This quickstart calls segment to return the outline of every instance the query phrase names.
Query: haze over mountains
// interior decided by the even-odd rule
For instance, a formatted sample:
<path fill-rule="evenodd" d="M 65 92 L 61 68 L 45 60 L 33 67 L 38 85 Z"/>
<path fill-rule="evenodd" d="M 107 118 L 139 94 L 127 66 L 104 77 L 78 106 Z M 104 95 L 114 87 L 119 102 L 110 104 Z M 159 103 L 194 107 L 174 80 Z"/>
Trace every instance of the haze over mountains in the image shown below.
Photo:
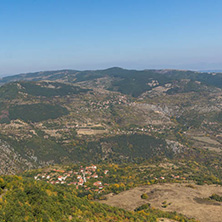
<path fill-rule="evenodd" d="M 221 73 L 222 71 L 221 69 L 211 70 L 213 69 L 209 70 L 199 70 L 202 72 L 206 72 L 217 73 Z"/>

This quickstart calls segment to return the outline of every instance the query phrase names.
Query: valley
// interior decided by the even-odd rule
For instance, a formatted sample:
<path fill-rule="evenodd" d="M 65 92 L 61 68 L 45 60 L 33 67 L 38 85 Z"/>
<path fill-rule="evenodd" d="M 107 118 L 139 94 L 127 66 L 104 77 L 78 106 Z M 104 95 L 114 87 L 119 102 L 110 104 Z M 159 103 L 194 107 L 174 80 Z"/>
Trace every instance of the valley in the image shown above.
<path fill-rule="evenodd" d="M 85 199 L 89 205 L 100 202 L 126 210 L 137 215 L 132 221 L 146 220 L 151 221 L 171 220 L 178 221 L 192 221 L 199 220 L 205 222 L 209 216 L 216 222 L 220 215 L 221 205 L 204 199 L 215 193 L 221 196 L 222 174 L 222 75 L 218 73 L 201 73 L 189 71 L 169 70 L 148 70 L 140 71 L 117 68 L 111 68 L 106 70 L 84 71 L 67 70 L 33 73 L 5 77 L 0 80 L 0 153 L 0 173 L 7 184 L 15 183 L 24 188 L 31 180 L 39 189 L 48 190 L 49 197 L 52 192 L 61 192 L 65 189 L 68 195 L 75 193 L 76 198 Z M 144 192 L 149 196 L 146 200 L 140 197 Z M 14 193 L 13 186 L 7 185 L 7 189 Z M 10 175 L 20 175 L 21 182 L 16 182 L 18 177 Z M 70 207 L 70 219 L 75 218 Z M 148 204 L 144 209 L 140 209 L 144 204 Z M 122 221 L 131 221 L 124 217 Z M 179 196 L 175 203 L 174 196 Z M 11 193 L 8 198 L 13 201 Z M 111 212 L 110 218 L 115 217 Z M 192 212 L 193 207 L 198 210 Z M 154 194 L 150 193 L 155 190 Z"/>

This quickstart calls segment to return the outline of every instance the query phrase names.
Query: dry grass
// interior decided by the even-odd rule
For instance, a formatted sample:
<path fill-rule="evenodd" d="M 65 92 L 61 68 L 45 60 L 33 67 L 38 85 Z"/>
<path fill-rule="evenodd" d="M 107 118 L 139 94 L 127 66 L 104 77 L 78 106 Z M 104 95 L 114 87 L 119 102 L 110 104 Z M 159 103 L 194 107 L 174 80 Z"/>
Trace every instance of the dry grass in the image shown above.
<path fill-rule="evenodd" d="M 100 130 L 86 129 L 81 129 L 77 130 L 78 135 L 90 135 L 103 134 L 108 132 L 105 130 Z"/>
<path fill-rule="evenodd" d="M 216 145 L 220 145 L 220 143 L 219 142 L 208 137 L 193 137 L 194 139 L 199 141 L 205 143 Z"/>
<path fill-rule="evenodd" d="M 218 222 L 222 221 L 222 203 L 211 201 L 204 199 L 215 193 L 222 195 L 222 187 L 214 185 L 205 185 L 201 186 L 195 185 L 191 186 L 187 186 L 187 184 L 158 184 L 154 185 L 139 187 L 123 192 L 117 195 L 113 195 L 109 194 L 107 200 L 100 201 L 112 206 L 123 208 L 127 210 L 133 210 L 138 207 L 148 202 L 152 205 L 150 206 L 166 211 L 176 211 L 185 215 L 189 217 L 193 217 L 203 222 Z M 144 200 L 140 198 L 143 193 L 148 193 L 148 199 Z M 171 204 L 164 208 L 162 206 L 164 201 Z"/>

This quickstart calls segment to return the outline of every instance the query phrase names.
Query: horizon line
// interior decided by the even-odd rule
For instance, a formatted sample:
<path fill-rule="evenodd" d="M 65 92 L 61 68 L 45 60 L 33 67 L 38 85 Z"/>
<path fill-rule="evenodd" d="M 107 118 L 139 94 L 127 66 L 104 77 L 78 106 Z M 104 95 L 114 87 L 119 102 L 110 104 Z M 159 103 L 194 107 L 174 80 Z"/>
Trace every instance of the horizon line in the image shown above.
<path fill-rule="evenodd" d="M 216 72 L 222 72 L 222 68 L 220 69 L 189 69 L 165 68 L 149 68 L 139 69 L 125 68 L 117 66 L 113 66 L 111 67 L 106 68 L 90 69 L 76 69 L 72 68 L 58 69 L 52 69 L 44 70 L 34 71 L 22 72 L 14 74 L 0 74 L 0 77 L 1 79 L 6 77 L 13 76 L 21 75 L 25 75 L 33 73 L 49 72 L 64 71 L 77 71 L 81 72 L 88 71 L 98 71 L 111 69 L 115 68 L 118 69 L 129 70 L 138 71 L 155 70 L 168 70 L 185 71 L 203 72 L 213 73 Z"/>

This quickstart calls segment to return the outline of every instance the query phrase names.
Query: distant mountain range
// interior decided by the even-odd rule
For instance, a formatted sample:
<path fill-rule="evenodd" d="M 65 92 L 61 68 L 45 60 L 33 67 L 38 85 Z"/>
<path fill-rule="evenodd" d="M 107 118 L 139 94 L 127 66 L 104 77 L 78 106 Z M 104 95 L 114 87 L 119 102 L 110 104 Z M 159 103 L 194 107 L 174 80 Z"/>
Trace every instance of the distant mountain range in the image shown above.
<path fill-rule="evenodd" d="M 200 70 L 200 72 L 204 72 L 215 73 L 222 73 L 222 69 L 218 69 L 220 70 Z"/>
<path fill-rule="evenodd" d="M 186 79 L 190 79 L 192 83 L 197 81 L 205 85 L 209 85 L 221 88 L 222 86 L 222 73 L 213 74 L 184 70 L 144 70 L 140 71 L 134 70 L 128 70 L 117 67 L 107 69 L 103 70 L 88 70 L 84 71 L 70 70 L 64 70 L 52 71 L 29 73 L 16 75 L 4 77 L 0 80 L 0 84 L 2 84 L 14 81 L 41 81 L 45 80 L 50 81 L 58 81 L 66 83 L 72 83 L 95 82 L 102 79 L 106 78 L 108 82 L 106 83 L 108 84 L 106 88 L 110 90 L 116 91 L 136 97 L 147 91 L 151 90 L 152 88 L 157 86 L 157 85 L 152 86 L 152 81 L 158 81 L 158 86 L 163 86 L 169 83 L 169 84 L 179 80 Z"/>

